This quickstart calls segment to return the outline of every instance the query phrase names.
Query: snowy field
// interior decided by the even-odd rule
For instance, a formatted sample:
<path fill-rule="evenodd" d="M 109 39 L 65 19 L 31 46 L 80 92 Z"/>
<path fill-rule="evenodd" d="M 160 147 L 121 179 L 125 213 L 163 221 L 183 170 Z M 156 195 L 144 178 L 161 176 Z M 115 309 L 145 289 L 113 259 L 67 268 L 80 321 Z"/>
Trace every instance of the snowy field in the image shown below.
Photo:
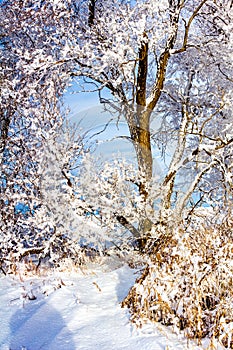
<path fill-rule="evenodd" d="M 1 275 L 0 280 L 0 318 L 1 322 L 0 335 L 0 350 L 7 350 L 118 350 L 122 349 L 129 350 L 168 350 L 201 349 L 205 348 L 191 343 L 187 344 L 183 337 L 175 335 L 172 331 L 160 325 L 147 325 L 138 330 L 130 323 L 127 309 L 122 309 L 120 303 L 127 294 L 129 289 L 133 284 L 139 272 L 131 269 L 126 265 L 111 266 L 106 264 L 101 266 L 92 266 L 80 272 L 54 272 L 49 275 L 34 277 L 8 277 Z"/>

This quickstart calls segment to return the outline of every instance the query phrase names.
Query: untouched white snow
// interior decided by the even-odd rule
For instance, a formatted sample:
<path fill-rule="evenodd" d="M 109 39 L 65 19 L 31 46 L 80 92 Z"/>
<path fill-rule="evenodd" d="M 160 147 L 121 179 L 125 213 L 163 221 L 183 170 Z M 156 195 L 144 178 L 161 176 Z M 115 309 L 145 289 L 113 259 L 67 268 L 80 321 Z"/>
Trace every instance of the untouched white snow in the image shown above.
<path fill-rule="evenodd" d="M 57 273 L 53 272 L 50 276 L 30 277 L 24 278 L 0 276 L 0 350 L 118 350 L 122 349 L 129 350 L 169 350 L 202 349 L 193 343 L 188 345 L 186 340 L 172 333 L 167 328 L 157 325 L 147 325 L 139 329 L 130 323 L 127 309 L 122 309 L 120 303 L 127 294 L 129 289 L 133 284 L 137 276 L 136 271 L 131 269 L 126 265 L 113 269 L 104 265 L 97 267 L 93 267 L 83 272 Z"/>

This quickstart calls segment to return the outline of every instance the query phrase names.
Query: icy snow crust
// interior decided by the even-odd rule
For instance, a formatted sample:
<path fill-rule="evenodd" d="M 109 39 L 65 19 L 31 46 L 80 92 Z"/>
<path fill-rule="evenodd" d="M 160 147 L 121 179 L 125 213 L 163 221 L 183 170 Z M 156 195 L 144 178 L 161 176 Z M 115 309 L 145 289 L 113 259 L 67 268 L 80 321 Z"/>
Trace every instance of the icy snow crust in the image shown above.
<path fill-rule="evenodd" d="M 129 289 L 133 284 L 137 276 L 137 272 L 125 265 L 113 269 L 100 267 L 80 273 L 54 273 L 50 276 L 27 278 L 22 279 L 2 276 L 0 280 L 0 318 L 1 322 L 0 337 L 0 350 L 116 350 L 120 349 L 135 350 L 166 350 L 203 349 L 193 344 L 188 346 L 186 341 L 173 334 L 167 329 L 157 325 L 147 325 L 139 329 L 130 323 L 128 311 L 121 308 L 120 303 L 127 294 Z"/>

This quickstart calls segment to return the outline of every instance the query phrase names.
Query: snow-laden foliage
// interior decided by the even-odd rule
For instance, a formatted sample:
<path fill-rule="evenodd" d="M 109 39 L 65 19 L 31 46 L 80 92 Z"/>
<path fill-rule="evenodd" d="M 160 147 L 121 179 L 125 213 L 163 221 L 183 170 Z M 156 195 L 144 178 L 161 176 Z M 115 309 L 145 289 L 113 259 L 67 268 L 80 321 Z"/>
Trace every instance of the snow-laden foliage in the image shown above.
<path fill-rule="evenodd" d="M 31 133 L 26 142 L 33 138 L 32 149 L 39 148 L 43 154 L 51 130 L 56 133 L 56 124 L 60 122 L 59 101 L 68 83 L 73 79 L 82 86 L 83 81 L 88 82 L 89 90 L 99 91 L 100 101 L 116 120 L 123 117 L 129 128 L 129 139 L 135 150 L 137 164 L 133 178 L 127 178 L 124 186 L 120 181 L 121 165 L 113 163 L 105 176 L 105 166 L 98 173 L 100 203 L 94 203 L 95 210 L 101 210 L 102 224 L 111 223 L 114 228 L 116 220 L 137 239 L 144 241 L 140 249 L 146 244 L 148 239 L 161 239 L 163 235 L 170 237 L 173 233 L 157 223 L 170 222 L 181 219 L 186 205 L 198 206 L 206 202 L 211 205 L 224 199 L 226 205 L 231 200 L 232 142 L 232 131 L 229 126 L 232 122 L 232 99 L 231 95 L 232 81 L 229 74 L 232 62 L 231 53 L 232 5 L 226 1 L 139 1 L 135 2 L 111 0 L 105 1 L 103 6 L 102 1 L 20 1 L 5 1 L 1 5 L 1 54 L 4 64 L 2 83 L 2 103 L 7 106 L 8 116 L 3 124 L 26 129 Z M 171 139 L 176 144 L 173 155 L 159 184 L 154 179 L 152 145 L 154 141 L 164 154 Z M 92 206 L 92 186 L 82 186 L 83 195 L 79 189 L 65 189 L 56 185 L 62 192 L 53 203 L 63 211 L 58 202 L 64 199 L 64 208 L 70 192 L 75 191 L 74 202 L 84 198 L 85 205 L 89 211 Z M 119 185 L 124 189 L 115 194 L 114 184 L 110 185 L 112 172 L 119 176 Z M 81 205 L 71 204 L 67 218 L 67 226 L 72 226 L 74 212 Z M 59 162 L 56 166 L 69 184 L 79 183 L 61 168 Z M 11 135 L 9 127 L 3 127 L 2 143 L 10 142 Z M 151 130 L 152 119 L 155 124 L 162 120 L 161 126 L 155 134 Z M 104 203 L 110 209 L 108 196 L 114 198 L 112 209 L 103 210 Z M 39 161 L 35 154 L 33 159 L 28 160 L 28 168 Z M 44 170 L 38 165 L 38 177 L 44 177 Z M 21 144 L 18 132 L 13 144 Z M 49 180 L 47 173 L 46 178 L 49 183 L 55 180 L 52 175 Z M 57 227 L 58 221 L 55 213 L 54 222 Z M 116 215 L 116 209 L 121 211 L 121 215 Z M 85 174 L 86 182 L 91 181 Z M 56 155 L 51 161 L 56 163 Z M 216 183 L 219 190 L 216 194 Z M 171 212 L 172 218 L 167 220 Z"/>
<path fill-rule="evenodd" d="M 54 229 L 50 228 L 46 233 L 40 226 L 41 222 L 35 218 L 35 213 L 44 206 L 42 199 L 41 187 L 42 171 L 45 156 L 44 150 L 49 140 L 56 140 L 63 121 L 60 111 L 59 97 L 65 85 L 65 81 L 61 78 L 57 79 L 58 70 L 50 69 L 39 72 L 35 69 L 28 71 L 24 68 L 29 64 L 29 58 L 24 50 L 34 47 L 33 41 L 37 39 L 37 45 L 43 45 L 38 34 L 40 30 L 38 25 L 31 29 L 36 33 L 34 38 L 24 31 L 24 21 L 28 21 L 32 24 L 30 16 L 22 3 L 18 7 L 3 3 L 1 7 L 1 48 L 0 52 L 2 64 L 0 86 L 1 95 L 0 100 L 1 111 L 0 122 L 0 182 L 1 204 L 0 218 L 1 222 L 0 229 L 0 265 L 3 271 L 7 271 L 16 262 L 29 254 L 37 254 L 46 255 L 48 250 L 48 240 L 53 235 Z M 60 246 L 57 241 L 56 247 Z"/>
<path fill-rule="evenodd" d="M 216 339 L 229 349 L 233 347 L 233 292 L 233 283 L 232 278 L 233 270 L 232 217 L 230 216 L 224 219 L 221 225 L 216 222 L 220 219 L 218 211 L 203 210 L 196 213 L 189 226 L 181 225 L 176 229 L 172 238 L 166 248 L 156 254 L 148 261 L 148 265 L 142 275 L 133 287 L 124 301 L 123 305 L 129 307 L 132 314 L 132 319 L 138 326 L 149 321 L 162 323 L 166 325 L 172 325 L 174 331 L 183 330 L 186 337 L 200 339 L 207 337 L 214 343 Z M 212 219 L 207 223 L 207 218 Z"/>

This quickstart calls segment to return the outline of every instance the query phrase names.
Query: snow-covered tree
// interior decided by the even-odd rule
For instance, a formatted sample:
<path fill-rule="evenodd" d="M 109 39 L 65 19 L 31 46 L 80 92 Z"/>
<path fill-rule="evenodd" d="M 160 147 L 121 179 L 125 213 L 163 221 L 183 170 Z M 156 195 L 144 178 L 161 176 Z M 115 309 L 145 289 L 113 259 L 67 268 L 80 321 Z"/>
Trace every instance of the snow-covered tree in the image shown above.
<path fill-rule="evenodd" d="M 0 176 L 1 210 L 0 214 L 1 224 L 0 230 L 1 234 L 0 241 L 1 250 L 0 263 L 7 262 L 10 267 L 14 261 L 21 258 L 29 253 L 40 253 L 44 255 L 46 246 L 49 246 L 49 240 L 56 229 L 47 222 L 45 216 L 36 219 L 35 215 L 39 210 L 43 210 L 46 205 L 40 186 L 44 176 L 45 149 L 58 138 L 59 132 L 63 124 L 63 120 L 60 110 L 59 98 L 63 92 L 65 84 L 58 72 L 51 68 L 40 72 L 32 68 L 28 70 L 28 57 L 26 50 L 33 50 L 34 45 L 33 38 L 24 29 L 24 21 L 31 21 L 30 14 L 26 14 L 28 9 L 22 4 L 2 3 L 1 8 L 1 46 L 0 51 L 1 59 L 0 114 Z M 44 45 L 37 35 L 40 28 L 38 23 L 35 30 L 35 36 L 38 46 Z"/>
<path fill-rule="evenodd" d="M 121 118 L 127 122 L 130 136 L 129 140 L 134 146 L 137 161 L 136 172 L 132 178 L 127 176 L 125 181 L 137 192 L 140 198 L 134 206 L 136 215 L 126 215 L 126 210 L 121 210 L 120 215 L 102 208 L 99 202 L 103 222 L 111 214 L 111 220 L 129 230 L 138 241 L 141 249 L 146 245 L 155 248 L 166 243 L 165 237 L 171 237 L 173 226 L 187 216 L 186 205 L 194 207 L 205 203 L 212 204 L 221 203 L 223 193 L 228 204 L 232 196 L 231 177 L 232 164 L 231 97 L 232 80 L 230 76 L 232 43 L 232 6 L 230 2 L 205 0 L 201 1 L 139 1 L 135 2 L 111 0 L 105 1 L 53 1 L 24 1 L 20 3 L 13 1 L 5 1 L 2 5 L 2 32 L 7 32 L 10 37 L 8 44 L 15 57 L 15 63 L 19 73 L 15 83 L 22 97 L 21 103 L 24 107 L 43 103 L 43 121 L 50 120 L 52 107 L 72 79 L 81 84 L 85 80 L 99 92 L 100 102 L 104 104 L 106 109 L 115 116 L 116 122 Z M 163 179 L 155 182 L 156 173 L 153 169 L 153 143 L 161 147 L 162 153 L 166 153 L 166 148 L 172 141 L 175 145 L 172 158 Z M 103 204 L 106 196 L 106 183 L 101 181 L 99 193 L 103 193 Z M 151 121 L 160 124 L 155 134 L 151 128 Z M 122 194 L 114 197 L 114 203 L 122 203 Z M 109 181 L 107 193 L 115 190 Z M 218 183 L 219 193 L 216 193 L 216 182 Z M 122 208 L 128 207 L 125 202 Z M 84 205 L 90 208 L 90 203 Z"/>
<path fill-rule="evenodd" d="M 194 192 L 198 187 L 202 189 L 201 195 L 208 191 L 208 196 L 214 190 L 215 184 L 205 190 L 207 179 L 221 176 L 223 164 L 222 155 L 231 157 L 232 135 L 229 126 L 233 118 L 230 111 L 232 82 L 230 78 L 231 60 L 231 4 L 212 1 L 139 1 L 135 3 L 114 1 L 108 1 L 103 4 L 97 1 L 79 3 L 75 10 L 79 13 L 71 38 L 76 38 L 77 43 L 67 42 L 69 48 L 68 55 L 75 61 L 75 68 L 71 76 L 86 77 L 92 80 L 100 94 L 100 100 L 119 113 L 127 122 L 130 134 L 130 139 L 134 146 L 138 165 L 138 191 L 143 201 L 144 212 L 140 216 L 137 227 L 142 239 L 152 237 L 152 241 L 164 242 L 164 236 L 172 234 L 172 228 L 183 216 L 184 208 Z M 155 222 L 150 214 L 153 210 L 154 201 L 152 183 L 153 171 L 152 139 L 159 142 L 164 133 L 166 138 L 165 147 L 174 138 L 177 144 L 166 174 L 160 185 L 160 192 L 157 199 L 160 203 L 160 211 Z M 150 128 L 152 117 L 156 120 L 162 117 L 163 121 L 158 135 L 152 135 Z M 177 184 L 181 176 L 186 177 L 187 185 L 183 191 Z M 112 100 L 105 96 L 105 88 L 111 92 Z M 224 163 L 231 164 L 230 160 Z M 232 173 L 228 168 L 227 173 Z"/>

